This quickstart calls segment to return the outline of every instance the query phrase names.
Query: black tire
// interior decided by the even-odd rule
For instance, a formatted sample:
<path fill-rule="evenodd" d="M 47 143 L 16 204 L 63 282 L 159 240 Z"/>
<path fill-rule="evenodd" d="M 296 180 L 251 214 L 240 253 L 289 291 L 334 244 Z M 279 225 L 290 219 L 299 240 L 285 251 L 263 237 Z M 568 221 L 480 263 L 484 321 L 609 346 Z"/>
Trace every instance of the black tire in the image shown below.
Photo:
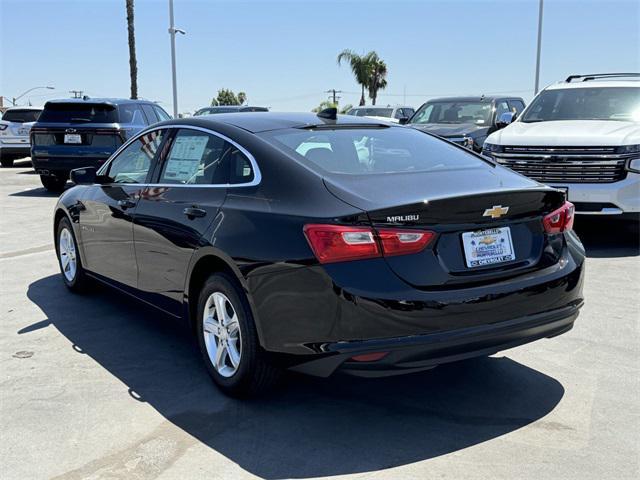
<path fill-rule="evenodd" d="M 14 162 L 14 158 L 10 157 L 6 155 L 0 155 L 0 165 L 4 168 L 8 168 L 13 167 Z"/>
<path fill-rule="evenodd" d="M 277 381 L 281 374 L 281 370 L 270 363 L 260 345 L 253 317 L 245 294 L 235 279 L 224 273 L 217 273 L 210 276 L 205 282 L 199 294 L 196 323 L 196 334 L 200 350 L 207 369 L 212 379 L 223 392 L 233 397 L 248 397 L 256 395 L 267 390 Z M 206 345 L 204 325 L 204 312 L 208 299 L 216 292 L 222 293 L 228 300 L 236 316 L 239 325 L 241 342 L 240 353 L 240 359 L 236 371 L 230 376 L 223 376 L 216 368 L 211 359 Z"/>
<path fill-rule="evenodd" d="M 59 176 L 47 176 L 41 175 L 40 177 L 42 184 L 48 191 L 55 192 L 62 192 L 66 184 L 66 178 Z"/>
<path fill-rule="evenodd" d="M 91 284 L 91 279 L 87 276 L 83 267 L 79 252 L 78 246 L 74 232 L 70 222 L 68 218 L 64 217 L 59 222 L 56 229 L 55 247 L 59 265 L 64 283 L 72 292 L 81 293 L 88 291 Z M 65 266 L 63 266 L 63 256 L 61 253 L 61 238 L 64 230 L 67 230 L 73 243 L 75 251 L 75 273 L 70 278 L 65 272 Z"/>

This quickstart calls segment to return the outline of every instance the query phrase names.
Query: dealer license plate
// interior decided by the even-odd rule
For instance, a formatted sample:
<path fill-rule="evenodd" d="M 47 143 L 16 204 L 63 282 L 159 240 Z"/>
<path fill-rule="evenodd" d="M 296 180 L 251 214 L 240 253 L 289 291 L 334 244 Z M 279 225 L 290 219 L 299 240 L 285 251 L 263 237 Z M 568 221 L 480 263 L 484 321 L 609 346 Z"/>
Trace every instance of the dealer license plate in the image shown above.
<path fill-rule="evenodd" d="M 65 134 L 64 137 L 64 143 L 67 144 L 78 144 L 82 143 L 81 135 L 79 134 Z"/>
<path fill-rule="evenodd" d="M 514 260 L 515 256 L 510 229 L 509 227 L 503 227 L 463 233 L 462 237 L 466 263 L 467 267 L 471 268 L 506 262 Z"/>

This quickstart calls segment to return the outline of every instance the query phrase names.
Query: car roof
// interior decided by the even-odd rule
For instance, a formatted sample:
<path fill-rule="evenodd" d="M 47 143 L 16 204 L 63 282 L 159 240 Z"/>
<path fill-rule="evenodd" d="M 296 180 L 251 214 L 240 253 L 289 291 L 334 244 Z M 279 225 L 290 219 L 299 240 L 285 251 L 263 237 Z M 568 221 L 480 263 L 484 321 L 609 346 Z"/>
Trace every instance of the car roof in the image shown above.
<path fill-rule="evenodd" d="M 200 116 L 170 120 L 162 123 L 176 125 L 182 124 L 213 128 L 221 124 L 228 124 L 255 133 L 273 130 L 292 128 L 299 128 L 329 125 L 348 125 L 377 126 L 394 127 L 388 123 L 350 115 L 338 115 L 335 120 L 323 118 L 314 113 L 257 112 L 247 112 L 240 115 L 229 113 L 224 113 L 207 116 Z"/>
<path fill-rule="evenodd" d="M 561 82 L 555 83 L 544 89 L 547 90 L 552 90 L 574 88 L 598 88 L 621 87 L 633 87 L 640 88 L 640 81 L 636 80 L 599 80 L 595 80 L 572 82 Z"/>
<path fill-rule="evenodd" d="M 13 107 L 9 107 L 4 111 L 19 110 L 33 110 L 38 111 L 43 109 L 43 107 L 41 106 L 11 106 Z"/>
<path fill-rule="evenodd" d="M 93 98 L 88 97 L 84 98 L 78 98 L 56 99 L 50 100 L 46 102 L 45 107 L 49 104 L 67 104 L 71 103 L 84 104 L 102 104 L 115 105 L 135 103 L 140 104 L 142 103 L 147 104 L 154 104 L 154 102 L 147 100 L 136 99 L 114 98 Z"/>
<path fill-rule="evenodd" d="M 483 95 L 479 96 L 468 96 L 446 97 L 434 98 L 427 101 L 426 103 L 449 102 L 486 102 L 488 103 L 498 99 L 520 99 L 520 97 L 516 97 L 505 95 Z"/>

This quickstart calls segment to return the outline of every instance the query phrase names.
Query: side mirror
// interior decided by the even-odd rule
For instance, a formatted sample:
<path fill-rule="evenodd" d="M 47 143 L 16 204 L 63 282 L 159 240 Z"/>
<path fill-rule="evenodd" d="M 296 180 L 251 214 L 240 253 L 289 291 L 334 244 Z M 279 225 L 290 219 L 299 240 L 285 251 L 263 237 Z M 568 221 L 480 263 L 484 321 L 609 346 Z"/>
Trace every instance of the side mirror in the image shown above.
<path fill-rule="evenodd" d="M 95 167 L 85 167 L 81 168 L 75 169 L 70 172 L 70 177 L 71 181 L 75 184 L 91 184 L 96 183 L 97 176 Z"/>
<path fill-rule="evenodd" d="M 503 128 L 512 123 L 515 119 L 515 114 L 512 112 L 505 112 L 500 115 L 500 116 L 496 122 L 496 127 L 499 128 Z"/>
<path fill-rule="evenodd" d="M 401 125 L 404 125 L 408 123 L 409 121 L 409 117 L 402 117 L 398 119 L 398 123 Z"/>

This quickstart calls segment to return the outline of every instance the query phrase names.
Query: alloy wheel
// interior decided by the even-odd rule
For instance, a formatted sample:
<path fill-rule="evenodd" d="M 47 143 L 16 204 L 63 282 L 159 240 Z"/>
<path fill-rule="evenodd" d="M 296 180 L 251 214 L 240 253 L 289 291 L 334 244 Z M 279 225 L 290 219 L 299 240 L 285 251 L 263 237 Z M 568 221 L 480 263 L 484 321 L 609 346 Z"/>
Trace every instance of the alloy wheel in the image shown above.
<path fill-rule="evenodd" d="M 227 378 L 233 376 L 237 371 L 240 363 L 242 352 L 242 339 L 239 322 L 235 309 L 227 296 L 220 292 L 214 292 L 208 298 L 205 305 L 202 324 L 203 328 L 204 341 L 209 358 L 215 369 L 220 375 Z"/>
<path fill-rule="evenodd" d="M 75 243 L 72 235 L 68 228 L 64 228 L 60 231 L 59 240 L 59 256 L 63 274 L 69 282 L 73 282 L 76 275 L 77 267 L 77 257 Z"/>

